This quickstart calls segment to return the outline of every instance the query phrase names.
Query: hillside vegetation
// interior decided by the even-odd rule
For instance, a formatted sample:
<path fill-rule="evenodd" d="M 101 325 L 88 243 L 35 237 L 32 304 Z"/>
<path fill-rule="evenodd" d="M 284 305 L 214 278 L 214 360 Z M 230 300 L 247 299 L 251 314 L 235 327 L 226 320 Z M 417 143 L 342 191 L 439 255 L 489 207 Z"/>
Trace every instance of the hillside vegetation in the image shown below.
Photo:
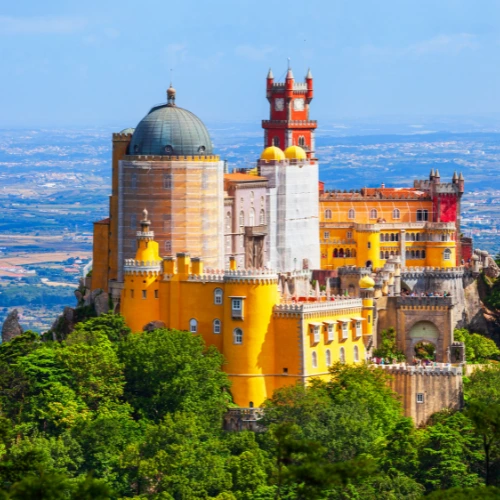
<path fill-rule="evenodd" d="M 202 339 L 187 332 L 162 330 L 132 334 L 119 316 L 106 315 L 83 322 L 62 342 L 42 341 L 40 336 L 29 331 L 0 347 L 0 498 L 95 499 L 119 498 L 252 500 L 297 499 L 416 499 L 428 494 L 430 498 L 493 498 L 500 481 L 500 370 L 494 367 L 475 373 L 467 383 L 467 404 L 466 411 L 438 413 L 426 429 L 415 429 L 410 419 L 403 417 L 400 404 L 386 384 L 386 372 L 364 366 L 333 365 L 328 382 L 316 381 L 308 388 L 297 386 L 278 391 L 265 405 L 264 432 L 227 433 L 222 430 L 223 415 L 231 403 L 230 383 L 223 369 L 224 360 L 216 348 L 204 346 Z M 441 491 L 458 487 L 447 496 Z"/>

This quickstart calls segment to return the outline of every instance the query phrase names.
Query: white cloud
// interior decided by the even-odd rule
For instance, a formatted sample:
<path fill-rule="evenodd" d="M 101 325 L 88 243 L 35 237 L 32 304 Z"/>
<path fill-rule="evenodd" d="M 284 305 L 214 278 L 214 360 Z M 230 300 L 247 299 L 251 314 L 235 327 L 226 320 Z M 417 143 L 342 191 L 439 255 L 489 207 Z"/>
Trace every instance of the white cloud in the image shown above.
<path fill-rule="evenodd" d="M 235 53 L 240 56 L 252 60 L 262 60 L 266 58 L 268 54 L 272 53 L 275 49 L 272 47 L 263 47 L 259 48 L 249 45 L 240 45 L 235 48 Z"/>
<path fill-rule="evenodd" d="M 71 34 L 82 31 L 88 23 L 84 18 L 61 17 L 20 17 L 0 16 L 0 35 L 34 35 Z"/>

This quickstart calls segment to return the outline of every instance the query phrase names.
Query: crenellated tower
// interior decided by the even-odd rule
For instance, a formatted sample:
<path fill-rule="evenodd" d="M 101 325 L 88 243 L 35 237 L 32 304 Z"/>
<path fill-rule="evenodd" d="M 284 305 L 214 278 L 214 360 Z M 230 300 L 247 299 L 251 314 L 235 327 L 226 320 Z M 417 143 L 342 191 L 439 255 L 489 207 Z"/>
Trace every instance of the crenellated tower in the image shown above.
<path fill-rule="evenodd" d="M 317 126 L 317 122 L 309 119 L 309 107 L 313 97 L 313 77 L 309 69 L 304 82 L 296 82 L 291 68 L 289 67 L 286 75 L 285 82 L 275 82 L 273 74 L 270 68 L 267 78 L 266 96 L 270 104 L 270 119 L 261 121 L 264 129 L 264 147 L 275 146 L 284 150 L 290 146 L 299 146 L 305 150 L 308 158 L 314 158 L 315 146 L 314 132 Z"/>

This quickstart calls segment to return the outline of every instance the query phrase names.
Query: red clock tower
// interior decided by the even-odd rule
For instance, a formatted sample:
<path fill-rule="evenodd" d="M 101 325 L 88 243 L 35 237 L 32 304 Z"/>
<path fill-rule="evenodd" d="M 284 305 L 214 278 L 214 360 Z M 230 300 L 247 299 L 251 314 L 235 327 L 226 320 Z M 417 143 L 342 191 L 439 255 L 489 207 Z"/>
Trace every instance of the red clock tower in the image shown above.
<path fill-rule="evenodd" d="M 267 90 L 266 95 L 270 105 L 270 119 L 261 121 L 265 134 L 264 140 L 265 147 L 276 146 L 284 150 L 288 147 L 294 145 L 302 147 L 306 152 L 309 158 L 313 158 L 315 148 L 314 131 L 317 126 L 317 122 L 309 119 L 309 105 L 313 98 L 313 79 L 310 69 L 307 74 L 304 83 L 296 83 L 290 66 L 284 83 L 275 83 L 273 74 L 270 68 L 267 78 Z"/>

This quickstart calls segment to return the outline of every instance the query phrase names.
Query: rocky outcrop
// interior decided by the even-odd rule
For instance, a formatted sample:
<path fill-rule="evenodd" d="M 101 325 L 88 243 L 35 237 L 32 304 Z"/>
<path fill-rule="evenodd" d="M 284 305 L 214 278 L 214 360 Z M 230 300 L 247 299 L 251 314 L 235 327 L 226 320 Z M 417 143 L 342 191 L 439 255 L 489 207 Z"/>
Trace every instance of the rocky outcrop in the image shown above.
<path fill-rule="evenodd" d="M 13 309 L 8 315 L 3 324 L 2 331 L 2 343 L 8 342 L 14 338 L 21 335 L 24 332 L 19 322 L 19 314 L 17 309 Z"/>

